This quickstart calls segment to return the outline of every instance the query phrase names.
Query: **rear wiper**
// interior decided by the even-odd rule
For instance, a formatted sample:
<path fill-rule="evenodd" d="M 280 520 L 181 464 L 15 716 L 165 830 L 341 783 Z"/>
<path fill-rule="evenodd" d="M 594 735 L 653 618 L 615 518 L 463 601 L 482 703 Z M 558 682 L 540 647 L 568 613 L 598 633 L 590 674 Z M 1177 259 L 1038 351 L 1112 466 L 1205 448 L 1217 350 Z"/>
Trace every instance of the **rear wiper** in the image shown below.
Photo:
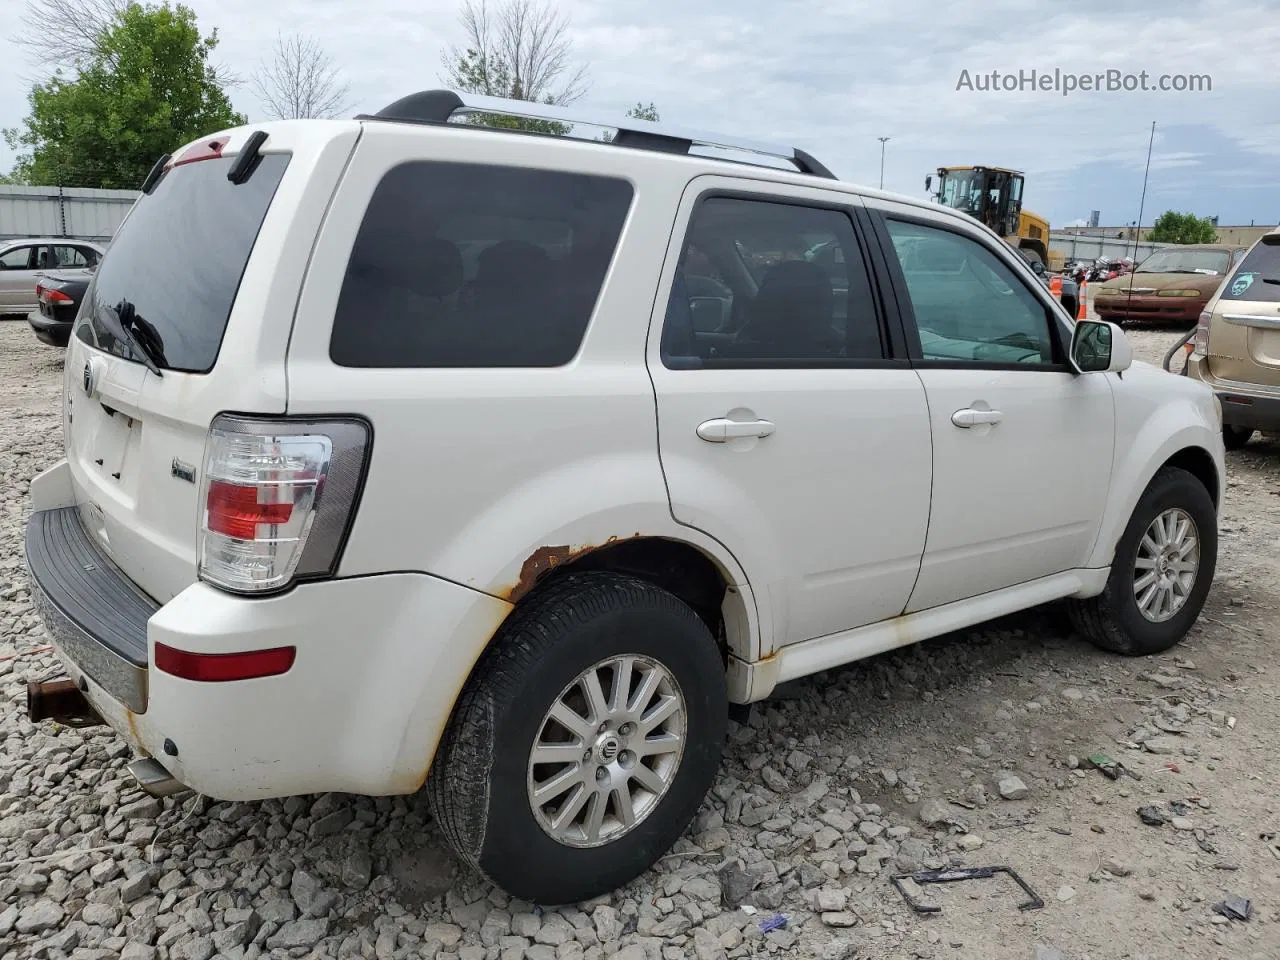
<path fill-rule="evenodd" d="M 140 357 L 149 370 L 158 377 L 164 377 L 159 365 L 164 358 L 156 343 L 150 340 L 149 333 L 139 334 L 141 321 L 137 318 L 133 304 L 126 300 L 122 300 L 115 310 L 118 325 L 125 339 Z"/>

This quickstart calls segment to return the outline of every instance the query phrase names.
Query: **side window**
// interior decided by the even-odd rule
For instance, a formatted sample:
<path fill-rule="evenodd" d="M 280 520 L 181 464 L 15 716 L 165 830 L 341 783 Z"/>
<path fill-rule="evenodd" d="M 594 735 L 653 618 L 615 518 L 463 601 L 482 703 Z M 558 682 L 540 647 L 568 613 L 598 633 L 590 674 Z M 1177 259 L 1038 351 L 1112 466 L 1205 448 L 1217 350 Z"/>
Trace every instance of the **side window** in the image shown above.
<path fill-rule="evenodd" d="M 53 265 L 60 267 L 86 267 L 90 261 L 86 259 L 85 255 L 81 248 L 70 246 L 53 246 Z"/>
<path fill-rule="evenodd" d="M 34 248 L 33 265 L 35 269 L 42 270 L 50 269 L 56 265 L 53 256 L 51 247 L 42 245 Z"/>
<path fill-rule="evenodd" d="M 1051 364 L 1056 361 L 1046 308 L 990 250 L 966 236 L 941 229 L 890 219 L 886 223 L 905 278 L 921 342 L 923 359 L 983 363 Z"/>
<path fill-rule="evenodd" d="M 782 201 L 713 197 L 700 202 L 693 212 L 668 304 L 662 339 L 663 362 L 670 368 L 769 366 L 828 366 L 883 359 L 885 355 L 868 276 L 849 214 L 838 210 L 805 206 Z"/>
<path fill-rule="evenodd" d="M 1229 301 L 1249 301 L 1269 303 L 1280 302 L 1280 243 L 1261 242 L 1255 245 L 1243 260 L 1238 269 L 1223 284 L 1220 295 L 1221 299 Z"/>
<path fill-rule="evenodd" d="M 633 198 L 632 186 L 622 179 L 532 169 L 416 160 L 391 169 L 378 184 L 356 236 L 335 313 L 329 353 L 335 364 L 352 367 L 551 367 L 566 364 L 579 349 Z"/>
<path fill-rule="evenodd" d="M 0 269 L 13 270 L 29 269 L 32 247 L 22 246 L 9 251 L 0 256 Z"/>

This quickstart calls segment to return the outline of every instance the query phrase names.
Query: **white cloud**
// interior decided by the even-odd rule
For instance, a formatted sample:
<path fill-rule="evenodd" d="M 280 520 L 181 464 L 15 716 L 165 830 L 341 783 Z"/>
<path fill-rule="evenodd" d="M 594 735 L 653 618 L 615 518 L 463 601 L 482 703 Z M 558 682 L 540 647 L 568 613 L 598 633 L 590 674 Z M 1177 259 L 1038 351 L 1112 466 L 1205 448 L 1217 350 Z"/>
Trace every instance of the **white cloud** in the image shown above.
<path fill-rule="evenodd" d="M 1102 208 L 1104 222 L 1136 218 L 1151 121 L 1158 121 L 1146 218 L 1160 204 L 1166 176 L 1170 194 L 1195 193 L 1206 213 L 1220 206 L 1237 219 L 1273 219 L 1280 211 L 1280 188 L 1272 171 L 1280 146 L 1273 58 L 1241 55 L 1242 36 L 1252 51 L 1280 50 L 1280 23 L 1274 0 L 1234 3 L 1202 2 L 1049 5 L 1029 0 L 878 0 L 795 0 L 785 3 L 750 0 L 650 0 L 644 4 L 567 0 L 577 54 L 590 63 L 591 92 L 580 106 L 616 113 L 638 100 L 655 102 L 664 119 L 687 126 L 797 143 L 848 179 L 873 184 L 879 179 L 880 136 L 888 136 L 885 187 L 922 197 L 924 175 L 939 165 L 986 161 L 1026 170 L 1028 206 L 1064 222 Z M 454 1 L 383 0 L 373 5 L 346 0 L 189 0 L 205 26 L 219 29 L 219 58 L 245 74 L 266 52 L 278 29 L 303 29 L 316 37 L 348 73 L 357 110 L 374 110 L 408 92 L 440 85 L 440 53 L 460 38 Z M 1114 69 L 1129 73 L 1211 74 L 1213 90 L 1205 93 L 957 92 L 961 72 L 1034 70 L 1087 74 Z M 14 126 L 25 112 L 25 85 L 12 69 L 0 72 L 0 125 Z M 19 30 L 22 3 L 10 0 L 0 10 L 0 37 Z M 22 52 L 0 40 L 0 64 L 19 64 Z M 245 87 L 234 94 L 236 105 L 253 116 L 258 112 Z M 0 169 L 12 159 L 0 147 Z"/>

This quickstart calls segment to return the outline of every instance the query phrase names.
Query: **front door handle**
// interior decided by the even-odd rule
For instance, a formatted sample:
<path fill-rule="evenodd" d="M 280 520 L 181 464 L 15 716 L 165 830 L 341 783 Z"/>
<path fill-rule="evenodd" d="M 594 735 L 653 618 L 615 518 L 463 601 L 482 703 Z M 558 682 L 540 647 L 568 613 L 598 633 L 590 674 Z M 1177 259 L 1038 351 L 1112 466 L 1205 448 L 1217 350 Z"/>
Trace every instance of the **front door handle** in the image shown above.
<path fill-rule="evenodd" d="M 710 442 L 723 443 L 733 439 L 746 438 L 765 438 L 775 431 L 775 424 L 769 420 L 738 421 L 721 418 L 704 421 L 697 428 L 697 435 L 702 439 Z"/>
<path fill-rule="evenodd" d="M 966 429 L 981 424 L 998 424 L 1003 418 L 1001 411 L 970 408 L 966 408 L 956 411 L 951 417 L 953 424 Z"/>

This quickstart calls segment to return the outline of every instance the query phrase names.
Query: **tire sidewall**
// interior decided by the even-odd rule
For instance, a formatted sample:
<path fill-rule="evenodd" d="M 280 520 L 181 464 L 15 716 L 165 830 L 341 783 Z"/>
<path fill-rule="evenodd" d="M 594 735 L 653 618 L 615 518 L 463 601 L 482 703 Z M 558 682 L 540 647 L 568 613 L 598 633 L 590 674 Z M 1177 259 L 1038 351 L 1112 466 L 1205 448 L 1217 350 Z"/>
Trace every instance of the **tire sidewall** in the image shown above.
<path fill-rule="evenodd" d="M 559 637 L 551 653 L 523 675 L 516 697 L 493 711 L 494 744 L 485 832 L 478 860 L 482 870 L 516 896 L 549 904 L 582 899 L 585 890 L 623 886 L 650 866 L 682 832 L 703 801 L 719 767 L 728 714 L 724 668 L 709 632 L 693 612 L 672 597 L 669 602 L 610 607 L 585 622 L 575 623 Z M 537 822 L 528 799 L 527 782 L 529 754 L 547 712 L 566 686 L 584 671 L 612 655 L 642 655 L 658 661 L 674 676 L 686 705 L 686 744 L 675 778 L 659 803 L 635 828 L 615 841 L 596 848 L 571 848 L 551 838 Z"/>
<path fill-rule="evenodd" d="M 1116 554 L 1110 585 L 1112 612 L 1136 653 L 1153 653 L 1168 649 L 1184 636 L 1198 617 L 1211 586 L 1215 572 L 1218 534 L 1216 512 L 1213 502 L 1203 485 L 1189 473 L 1177 469 L 1158 479 L 1139 501 Z M 1152 623 L 1140 611 L 1133 588 L 1135 577 L 1134 566 L 1142 537 L 1157 516 L 1170 508 L 1180 508 L 1190 515 L 1196 526 L 1200 549 L 1199 567 L 1190 596 L 1176 615 L 1161 623 Z"/>

